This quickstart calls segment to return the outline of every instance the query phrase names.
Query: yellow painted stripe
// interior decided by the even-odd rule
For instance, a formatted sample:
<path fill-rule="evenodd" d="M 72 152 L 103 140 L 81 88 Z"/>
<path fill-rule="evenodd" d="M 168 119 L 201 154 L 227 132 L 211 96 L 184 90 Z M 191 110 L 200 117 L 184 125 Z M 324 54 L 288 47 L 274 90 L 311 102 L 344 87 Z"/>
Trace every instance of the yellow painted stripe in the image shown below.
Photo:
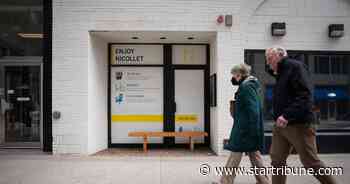
<path fill-rule="evenodd" d="M 146 115 L 134 114 L 131 114 L 127 115 L 112 115 L 112 117 L 111 119 L 113 123 L 162 123 L 163 121 L 163 115 Z M 193 114 L 181 114 L 175 116 L 175 122 L 179 124 L 188 123 L 198 123 L 198 116 Z"/>

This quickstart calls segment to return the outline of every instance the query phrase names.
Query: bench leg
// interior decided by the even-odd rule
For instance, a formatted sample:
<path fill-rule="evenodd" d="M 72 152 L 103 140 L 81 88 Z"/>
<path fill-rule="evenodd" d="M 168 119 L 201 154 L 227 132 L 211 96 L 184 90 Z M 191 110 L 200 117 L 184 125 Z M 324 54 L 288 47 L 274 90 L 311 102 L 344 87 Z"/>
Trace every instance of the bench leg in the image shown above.
<path fill-rule="evenodd" d="M 194 151 L 194 141 L 192 137 L 189 137 L 190 145 L 190 150 L 193 151 Z"/>
<path fill-rule="evenodd" d="M 148 142 L 147 137 L 143 137 L 144 141 L 143 146 L 143 151 L 146 152 L 147 152 L 147 146 Z"/>

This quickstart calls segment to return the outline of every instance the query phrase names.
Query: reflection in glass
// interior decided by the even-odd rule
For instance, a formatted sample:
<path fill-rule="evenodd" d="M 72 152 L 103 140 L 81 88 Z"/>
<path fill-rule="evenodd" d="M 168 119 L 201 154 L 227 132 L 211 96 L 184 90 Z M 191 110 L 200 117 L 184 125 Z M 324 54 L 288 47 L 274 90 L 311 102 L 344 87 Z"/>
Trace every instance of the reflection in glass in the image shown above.
<path fill-rule="evenodd" d="M 41 103 L 40 97 L 41 93 L 41 78 L 40 63 L 42 62 L 43 50 L 43 0 L 1 0 L 0 3 L 0 92 L 0 146 L 31 147 L 36 147 L 40 146 Z M 30 65 L 37 62 L 37 65 Z"/>
<path fill-rule="evenodd" d="M 314 93 L 313 99 L 314 101 L 314 107 L 313 109 L 320 119 L 320 124 L 317 129 L 350 129 L 350 79 L 349 70 L 350 54 L 340 54 L 336 52 L 331 53 L 327 52 L 315 52 L 317 53 L 302 51 L 289 51 L 289 57 L 297 59 L 300 61 L 305 63 L 309 71 Z M 264 51 L 254 51 L 246 50 L 245 57 L 245 62 L 252 65 L 253 73 L 256 77 L 258 77 L 263 86 L 264 90 L 263 97 L 265 125 L 265 130 L 271 130 L 274 123 L 272 116 L 273 112 L 272 104 L 273 88 L 275 80 L 265 72 L 265 60 Z"/>
<path fill-rule="evenodd" d="M 43 15 L 42 0 L 28 0 L 24 1 L 20 0 L 1 0 L 0 3 L 0 57 L 5 56 L 42 56 L 42 45 L 43 19 Z"/>
<path fill-rule="evenodd" d="M 6 130 L 5 134 L 6 136 L 5 141 L 8 142 L 33 142 L 40 141 L 40 102 L 40 66 L 6 66 L 5 69 L 5 75 L 6 87 L 5 89 L 6 103 L 8 103 L 8 108 L 5 113 L 5 124 Z"/>

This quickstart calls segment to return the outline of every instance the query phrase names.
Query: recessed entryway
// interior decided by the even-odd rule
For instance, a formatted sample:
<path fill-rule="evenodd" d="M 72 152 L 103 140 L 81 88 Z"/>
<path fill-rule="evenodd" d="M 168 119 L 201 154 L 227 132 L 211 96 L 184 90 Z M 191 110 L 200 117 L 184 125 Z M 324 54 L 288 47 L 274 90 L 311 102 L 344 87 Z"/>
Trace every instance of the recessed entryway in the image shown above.
<path fill-rule="evenodd" d="M 209 76 L 209 59 L 208 54 L 209 48 L 209 44 L 172 44 L 150 43 L 109 43 L 109 61 L 110 65 L 109 86 L 109 146 L 114 147 L 125 146 L 137 144 L 141 144 L 143 141 L 142 137 L 129 137 L 130 132 L 141 131 L 159 131 L 172 132 L 193 131 L 210 132 L 208 92 Z M 177 144 L 188 144 L 188 138 L 176 137 L 151 137 L 147 141 L 152 144 L 164 145 L 168 147 Z M 193 139 L 196 143 L 209 145 L 209 139 L 202 136 Z"/>

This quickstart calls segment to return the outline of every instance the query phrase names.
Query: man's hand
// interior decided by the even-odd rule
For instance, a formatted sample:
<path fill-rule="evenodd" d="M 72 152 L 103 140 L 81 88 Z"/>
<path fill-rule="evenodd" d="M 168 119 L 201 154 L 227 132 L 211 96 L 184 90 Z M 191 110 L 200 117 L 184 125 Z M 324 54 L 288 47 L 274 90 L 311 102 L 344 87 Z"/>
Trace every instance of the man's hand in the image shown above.
<path fill-rule="evenodd" d="M 288 122 L 288 120 L 286 120 L 283 116 L 282 114 L 281 117 L 280 115 L 276 121 L 276 126 L 278 127 L 285 128 L 287 126 Z"/>

